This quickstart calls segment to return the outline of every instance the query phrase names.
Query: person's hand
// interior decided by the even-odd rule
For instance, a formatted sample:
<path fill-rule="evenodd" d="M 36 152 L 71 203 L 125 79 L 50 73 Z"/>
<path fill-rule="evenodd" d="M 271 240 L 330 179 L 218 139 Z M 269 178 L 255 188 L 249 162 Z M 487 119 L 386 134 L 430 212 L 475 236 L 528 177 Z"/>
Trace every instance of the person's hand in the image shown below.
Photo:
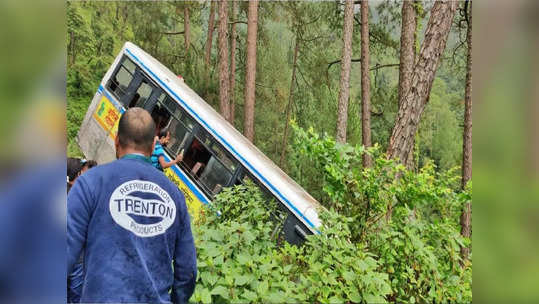
<path fill-rule="evenodd" d="M 179 153 L 175 159 L 175 162 L 178 163 L 182 161 L 183 159 L 183 154 L 184 150 L 182 149 L 180 153 Z"/>

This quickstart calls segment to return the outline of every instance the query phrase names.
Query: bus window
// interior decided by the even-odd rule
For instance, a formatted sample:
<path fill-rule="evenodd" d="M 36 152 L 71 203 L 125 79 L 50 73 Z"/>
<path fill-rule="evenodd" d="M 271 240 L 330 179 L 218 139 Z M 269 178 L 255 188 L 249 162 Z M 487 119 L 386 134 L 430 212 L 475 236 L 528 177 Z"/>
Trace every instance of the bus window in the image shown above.
<path fill-rule="evenodd" d="M 220 192 L 224 186 L 228 185 L 228 182 L 232 176 L 232 172 L 226 169 L 224 165 L 218 161 L 216 157 L 212 155 L 200 177 L 201 183 L 214 195 Z"/>
<path fill-rule="evenodd" d="M 197 137 L 195 137 L 190 146 L 185 150 L 184 155 L 183 162 L 187 168 L 194 177 L 199 177 L 207 163 L 212 155 L 205 146 L 201 143 Z"/>
<path fill-rule="evenodd" d="M 236 161 L 229 157 L 225 151 L 216 143 L 215 142 L 212 146 L 212 150 L 219 160 L 227 167 L 229 171 L 234 172 L 236 169 Z"/>
<path fill-rule="evenodd" d="M 171 134 L 170 141 L 168 145 L 173 155 L 177 155 L 181 150 L 184 146 L 191 133 L 192 125 L 190 127 L 186 127 L 183 123 L 176 118 L 173 118 L 168 128 Z"/>
<path fill-rule="evenodd" d="M 161 105 L 157 104 L 154 108 L 151 113 L 151 115 L 156 125 L 156 136 L 160 130 L 168 125 L 170 121 L 171 116 L 169 112 Z"/>
<path fill-rule="evenodd" d="M 144 80 L 142 81 L 140 85 L 129 104 L 129 108 L 134 107 L 143 107 L 147 99 L 148 99 L 152 92 L 153 88 Z"/>
<path fill-rule="evenodd" d="M 181 110 L 177 102 L 165 93 L 161 93 L 161 94 L 158 99 L 158 103 L 162 105 L 169 111 L 172 116 L 179 118 L 181 115 Z"/>
<path fill-rule="evenodd" d="M 108 83 L 108 87 L 113 95 L 120 99 L 127 94 L 126 93 L 128 87 L 134 77 L 135 70 L 135 66 L 133 62 L 125 56 L 120 66 L 116 72 L 114 76 L 112 76 Z"/>

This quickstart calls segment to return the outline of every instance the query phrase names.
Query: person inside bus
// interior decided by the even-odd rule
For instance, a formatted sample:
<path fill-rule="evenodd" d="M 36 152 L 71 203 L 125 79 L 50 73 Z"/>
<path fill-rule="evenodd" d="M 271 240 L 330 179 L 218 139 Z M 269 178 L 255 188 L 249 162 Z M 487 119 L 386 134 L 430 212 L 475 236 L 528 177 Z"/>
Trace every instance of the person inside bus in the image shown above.
<path fill-rule="evenodd" d="M 184 163 L 194 176 L 199 177 L 204 168 L 212 155 L 207 150 L 197 138 L 195 138 L 186 152 L 186 156 L 184 158 Z"/>
<path fill-rule="evenodd" d="M 170 140 L 170 131 L 166 128 L 162 128 L 159 132 L 155 139 L 156 143 L 155 142 L 155 147 L 151 155 L 151 161 L 153 166 L 159 170 L 162 171 L 167 168 L 182 161 L 183 157 L 183 152 L 177 155 L 177 157 L 169 162 L 166 162 L 165 157 L 165 153 L 163 147 L 166 147 Z"/>

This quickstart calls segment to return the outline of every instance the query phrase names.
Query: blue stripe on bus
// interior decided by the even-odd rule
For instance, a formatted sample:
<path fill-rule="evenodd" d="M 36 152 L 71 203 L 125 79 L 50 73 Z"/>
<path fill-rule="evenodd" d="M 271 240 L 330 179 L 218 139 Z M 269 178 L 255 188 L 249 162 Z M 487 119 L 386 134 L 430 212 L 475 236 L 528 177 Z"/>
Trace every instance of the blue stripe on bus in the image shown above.
<path fill-rule="evenodd" d="M 177 166 L 178 165 L 174 165 L 170 167 L 177 175 L 187 186 L 188 188 L 192 190 L 198 199 L 205 204 L 208 204 L 208 200 L 200 191 L 185 175 Z M 165 153 L 164 157 L 167 162 L 171 161 L 171 159 Z"/>
<path fill-rule="evenodd" d="M 143 67 L 149 73 L 164 87 L 183 104 L 184 107 L 188 109 L 189 112 L 205 125 L 207 129 L 211 131 L 213 135 L 217 137 L 239 158 L 261 179 L 277 194 L 298 214 L 313 228 L 316 229 L 314 225 L 310 220 L 306 218 L 304 214 L 299 211 L 296 207 L 261 174 L 230 145 L 222 136 L 217 133 L 214 129 L 186 104 L 184 100 L 182 99 L 172 90 L 139 59 L 130 50 L 126 48 L 127 53 Z"/>

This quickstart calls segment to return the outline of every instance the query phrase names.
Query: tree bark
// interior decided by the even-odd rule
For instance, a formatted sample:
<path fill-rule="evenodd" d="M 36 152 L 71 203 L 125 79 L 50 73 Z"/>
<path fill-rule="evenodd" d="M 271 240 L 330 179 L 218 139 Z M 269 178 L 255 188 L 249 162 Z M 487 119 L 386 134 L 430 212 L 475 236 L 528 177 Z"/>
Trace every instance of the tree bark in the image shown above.
<path fill-rule="evenodd" d="M 72 66 L 75 62 L 75 38 L 74 33 L 72 30 L 70 33 L 70 40 L 71 58 L 71 64 Z"/>
<path fill-rule="evenodd" d="M 471 225 L 472 213 L 471 202 L 466 202 L 464 206 L 464 208 L 463 212 L 461 216 L 461 235 L 465 237 L 470 238 L 471 236 Z M 467 260 L 469 256 L 470 248 L 468 247 L 461 247 L 462 265 Z"/>
<path fill-rule="evenodd" d="M 411 78 L 414 66 L 415 44 L 416 16 L 415 10 L 412 1 L 403 1 L 402 8 L 401 36 L 399 77 L 398 96 L 398 101 L 399 107 L 402 105 L 405 95 L 410 88 Z"/>
<path fill-rule="evenodd" d="M 190 46 L 190 20 L 189 11 L 189 7 L 186 2 L 184 5 L 184 31 L 185 51 L 185 56 L 187 56 Z"/>
<path fill-rule="evenodd" d="M 405 96 L 410 87 L 412 73 L 414 68 L 416 53 L 416 49 L 415 45 L 417 36 L 417 14 L 414 5 L 414 1 L 403 1 L 402 10 L 401 36 L 399 78 L 398 97 L 398 102 L 399 108 L 402 104 Z M 408 169 L 414 168 L 414 157 L 412 155 L 405 164 Z M 415 135 L 410 146 L 415 147 Z"/>
<path fill-rule="evenodd" d="M 469 180 L 472 178 L 472 95 L 471 97 L 472 91 L 472 1 L 468 1 L 469 5 L 467 27 L 467 67 L 465 93 L 465 111 L 464 120 L 463 143 L 463 154 L 462 177 L 462 188 L 464 189 Z M 469 239 L 471 236 L 471 202 L 467 202 L 464 207 L 463 213 L 461 219 L 461 235 Z M 462 247 L 461 252 L 462 260 L 464 261 L 468 259 L 470 249 L 467 247 Z"/>
<path fill-rule="evenodd" d="M 341 65 L 340 86 L 338 101 L 337 124 L 336 137 L 336 141 L 342 143 L 346 142 L 347 128 L 348 104 L 349 98 L 351 61 L 353 25 L 353 14 L 354 4 L 352 0 L 346 0 L 344 12 L 343 33 L 343 44 Z"/>
<path fill-rule="evenodd" d="M 230 116 L 229 103 L 229 68 L 228 64 L 229 56 L 228 50 L 227 29 L 228 13 L 227 0 L 221 0 L 219 3 L 219 23 L 218 34 L 219 56 L 219 89 L 220 111 L 222 116 L 228 121 Z"/>
<path fill-rule="evenodd" d="M 212 46 L 213 34 L 215 26 L 215 2 L 213 1 L 209 1 L 211 2 L 210 7 L 210 12 L 208 24 L 207 37 L 205 45 L 205 56 L 204 60 L 207 68 L 209 67 Z"/>
<path fill-rule="evenodd" d="M 247 41 L 246 77 L 245 84 L 245 104 L 244 127 L 244 135 L 253 143 L 255 133 L 254 126 L 255 96 L 256 63 L 257 26 L 258 16 L 258 0 L 253 1 L 249 1 L 248 8 L 248 18 Z"/>
<path fill-rule="evenodd" d="M 421 115 L 427 103 L 430 92 L 436 71 L 440 62 L 440 58 L 445 49 L 447 39 L 458 3 L 457 1 L 441 0 L 436 1 L 431 11 L 431 15 L 426 29 L 424 42 L 422 44 L 417 62 L 412 73 L 410 89 L 404 95 L 403 101 L 399 109 L 394 127 L 389 142 L 387 154 L 389 158 L 398 158 L 403 164 L 407 164 L 410 155 L 413 148 L 413 140 L 417 130 Z"/>
<path fill-rule="evenodd" d="M 370 95 L 370 76 L 369 65 L 370 61 L 369 56 L 369 27 L 368 14 L 369 10 L 368 5 L 368 0 L 363 0 L 361 3 L 361 78 L 362 112 L 362 142 L 365 148 L 372 147 L 371 138 L 371 126 L 370 122 L 371 118 Z M 372 158 L 367 153 L 363 153 L 363 168 L 372 167 Z"/>
<path fill-rule="evenodd" d="M 236 47 L 236 22 L 231 23 L 230 44 L 230 80 L 229 89 L 230 111 L 229 122 L 234 126 L 235 114 L 235 83 L 236 61 L 235 55 Z M 237 2 L 232 0 L 232 13 L 231 18 L 233 22 L 236 18 Z"/>
<path fill-rule="evenodd" d="M 289 96 L 289 99 L 286 110 L 286 115 L 285 126 L 282 143 L 281 148 L 281 154 L 279 164 L 280 168 L 282 166 L 286 152 L 288 132 L 289 127 L 290 115 L 293 99 L 294 88 L 296 81 L 296 77 L 297 59 L 299 48 L 299 36 L 300 35 L 296 34 L 296 38 L 294 52 L 292 73 Z"/>
<path fill-rule="evenodd" d="M 467 29 L 467 67 L 465 91 L 465 105 L 463 139 L 463 150 L 462 173 L 462 188 L 464 188 L 472 176 L 472 95 L 471 97 L 472 91 L 472 26 L 471 5 L 471 1 L 469 2 L 470 8 L 468 15 L 469 19 Z"/>

